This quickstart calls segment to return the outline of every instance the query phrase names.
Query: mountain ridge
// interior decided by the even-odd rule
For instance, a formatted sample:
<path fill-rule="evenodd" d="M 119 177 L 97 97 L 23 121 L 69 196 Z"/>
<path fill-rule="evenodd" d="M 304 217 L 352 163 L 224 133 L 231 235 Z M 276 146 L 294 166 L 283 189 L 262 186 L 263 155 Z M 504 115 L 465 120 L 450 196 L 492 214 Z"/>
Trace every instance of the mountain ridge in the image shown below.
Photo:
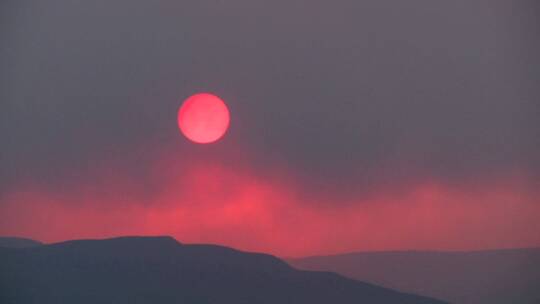
<path fill-rule="evenodd" d="M 300 269 L 323 271 L 332 271 L 354 279 L 405 292 L 418 293 L 460 304 L 536 303 L 540 302 L 540 292 L 536 286 L 540 279 L 540 248 L 507 248 L 499 250 L 451 251 L 400 251 L 378 252 L 355 252 L 325 256 L 316 256 L 287 259 L 290 264 Z"/>
<path fill-rule="evenodd" d="M 319 254 L 303 256 L 297 256 L 291 257 L 283 256 L 282 258 L 286 260 L 302 260 L 314 258 L 345 256 L 364 254 L 390 254 L 413 253 L 426 253 L 439 254 L 437 253 L 446 254 L 467 254 L 478 253 L 501 252 L 524 251 L 540 251 L 540 246 L 536 247 L 527 247 L 505 248 L 486 249 L 462 250 L 448 250 L 426 249 L 414 249 L 392 250 L 384 250 L 362 251 L 353 251 L 340 253 L 324 254 Z"/>
<path fill-rule="evenodd" d="M 334 273 L 306 271 L 295 269 L 279 258 L 266 254 L 245 252 L 222 246 L 205 244 L 193 245 L 182 244 L 170 237 L 122 237 L 102 240 L 75 240 L 22 249 L 0 248 L 0 265 L 3 270 L 0 274 L 0 302 L 21 304 L 38 302 L 43 304 L 82 303 L 218 303 L 282 303 L 309 304 L 328 303 L 345 304 L 362 302 L 377 303 L 402 303 L 437 304 L 445 302 L 416 295 L 399 292 L 350 279 Z"/>
<path fill-rule="evenodd" d="M 17 248 L 23 248 L 34 247 L 43 245 L 43 243 L 29 238 L 20 237 L 2 236 L 4 237 L 0 237 L 0 247 Z"/>

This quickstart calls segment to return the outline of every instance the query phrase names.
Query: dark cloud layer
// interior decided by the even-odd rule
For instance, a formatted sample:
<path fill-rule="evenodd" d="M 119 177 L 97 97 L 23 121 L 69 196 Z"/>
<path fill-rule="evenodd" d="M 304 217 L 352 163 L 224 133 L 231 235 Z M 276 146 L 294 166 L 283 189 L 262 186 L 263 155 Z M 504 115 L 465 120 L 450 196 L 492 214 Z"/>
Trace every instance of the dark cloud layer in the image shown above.
<path fill-rule="evenodd" d="M 399 180 L 421 175 L 446 180 L 473 179 L 514 170 L 537 176 L 540 160 L 540 106 L 539 5 L 533 1 L 429 1 L 425 0 L 403 1 L 246 1 L 51 1 L 3 1 L 0 53 L 1 143 L 0 175 L 3 191 L 29 178 L 43 183 L 68 182 L 86 175 L 97 165 L 117 167 L 140 179 L 146 187 L 145 172 L 157 152 L 170 149 L 183 156 L 201 154 L 230 163 L 249 161 L 261 170 L 276 165 L 289 168 L 308 184 L 335 187 L 371 185 L 372 180 Z M 176 128 L 176 110 L 182 99 L 197 91 L 210 91 L 222 96 L 230 105 L 233 122 L 228 136 L 210 152 L 181 141 Z"/>

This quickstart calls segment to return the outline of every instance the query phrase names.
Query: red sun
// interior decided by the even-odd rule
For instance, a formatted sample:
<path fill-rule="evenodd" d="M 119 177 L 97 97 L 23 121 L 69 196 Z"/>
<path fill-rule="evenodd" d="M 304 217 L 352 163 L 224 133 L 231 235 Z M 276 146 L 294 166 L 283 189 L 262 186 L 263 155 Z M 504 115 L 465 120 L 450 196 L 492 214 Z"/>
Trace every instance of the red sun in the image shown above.
<path fill-rule="evenodd" d="M 230 119 L 229 111 L 225 103 L 218 97 L 214 95 L 206 93 L 199 93 L 192 96 L 185 100 L 178 112 L 178 125 L 182 133 L 189 139 L 194 142 L 203 144 L 215 142 L 223 136 L 227 130 L 229 125 Z"/>

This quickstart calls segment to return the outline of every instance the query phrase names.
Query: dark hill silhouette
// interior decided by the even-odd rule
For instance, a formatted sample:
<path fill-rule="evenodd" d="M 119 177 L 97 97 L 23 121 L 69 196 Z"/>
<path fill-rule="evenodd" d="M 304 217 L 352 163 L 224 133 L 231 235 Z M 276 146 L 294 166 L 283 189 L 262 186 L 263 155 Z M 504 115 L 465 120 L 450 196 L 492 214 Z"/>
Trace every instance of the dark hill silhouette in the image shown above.
<path fill-rule="evenodd" d="M 322 303 L 412 303 L 435 304 L 443 302 L 423 297 L 398 292 L 349 279 L 333 273 L 296 270 L 284 262 L 270 255 L 241 252 L 225 247 L 209 245 L 183 245 L 168 237 L 126 237 L 104 240 L 87 240 L 71 241 L 25 249 L 0 248 L 0 302 L 4 304 L 38 303 L 42 304 L 129 303 L 191 303 L 195 304 L 208 303 L 236 304 L 277 303 L 313 304 Z"/>
<path fill-rule="evenodd" d="M 516 249 L 464 252 L 423 252 L 419 251 L 401 252 L 374 252 L 354 253 L 331 256 L 322 256 L 299 259 L 292 259 L 287 261 L 292 265 L 301 269 L 323 271 L 333 271 L 351 278 L 406 292 L 416 293 L 441 299 L 458 304 L 477 304 L 540 303 L 540 248 L 535 249 Z"/>
<path fill-rule="evenodd" d="M 0 237 L 0 247 L 19 248 L 23 248 L 41 246 L 42 244 L 43 243 L 30 239 L 26 238 L 14 237 Z"/>

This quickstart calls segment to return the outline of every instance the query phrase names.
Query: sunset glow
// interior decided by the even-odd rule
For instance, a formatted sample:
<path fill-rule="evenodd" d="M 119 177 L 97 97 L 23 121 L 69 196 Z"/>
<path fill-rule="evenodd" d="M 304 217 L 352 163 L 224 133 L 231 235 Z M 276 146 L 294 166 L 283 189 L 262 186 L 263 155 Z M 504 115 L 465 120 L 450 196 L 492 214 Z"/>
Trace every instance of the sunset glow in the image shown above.
<path fill-rule="evenodd" d="M 21 235 L 51 242 L 74 238 L 96 238 L 123 235 L 172 235 L 181 242 L 222 244 L 245 250 L 267 252 L 284 256 L 294 256 L 335 253 L 359 250 L 438 249 L 461 250 L 527 246 L 540 243 L 539 226 L 536 216 L 540 209 L 535 199 L 539 194 L 526 187 L 526 181 L 519 174 L 487 178 L 473 186 L 450 184 L 438 180 L 421 178 L 403 187 L 399 183 L 378 185 L 369 193 L 343 189 L 341 194 L 313 188 L 285 168 L 267 168 L 265 177 L 258 174 L 248 166 L 232 166 L 220 161 L 184 159 L 168 154 L 164 154 L 154 160 L 145 187 L 152 187 L 153 191 L 143 190 L 130 175 L 101 168 L 96 173 L 100 180 L 87 180 L 60 194 L 35 184 L 21 185 L 20 190 L 6 195 L 0 213 L 11 215 L 0 222 L 0 231 L 6 234 Z"/>

